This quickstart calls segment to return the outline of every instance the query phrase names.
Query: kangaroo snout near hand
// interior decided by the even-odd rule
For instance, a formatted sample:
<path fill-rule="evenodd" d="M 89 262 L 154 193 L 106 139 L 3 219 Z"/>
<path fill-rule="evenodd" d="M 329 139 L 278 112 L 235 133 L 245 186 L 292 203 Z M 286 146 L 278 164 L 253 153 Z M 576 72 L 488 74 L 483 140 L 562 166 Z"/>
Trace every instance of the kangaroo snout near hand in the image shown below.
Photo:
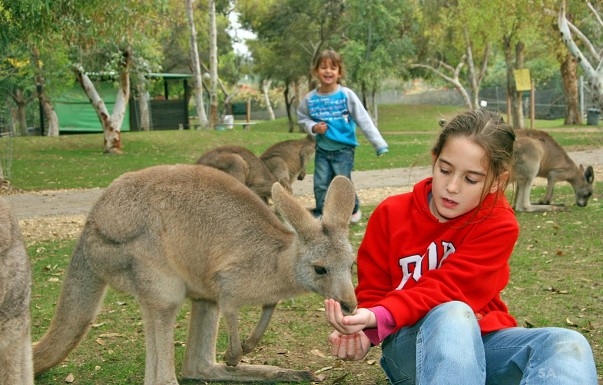
<path fill-rule="evenodd" d="M 344 315 L 352 315 L 356 309 L 357 305 L 357 303 L 355 300 L 353 303 L 341 301 L 337 301 L 340 303 L 342 311 Z"/>

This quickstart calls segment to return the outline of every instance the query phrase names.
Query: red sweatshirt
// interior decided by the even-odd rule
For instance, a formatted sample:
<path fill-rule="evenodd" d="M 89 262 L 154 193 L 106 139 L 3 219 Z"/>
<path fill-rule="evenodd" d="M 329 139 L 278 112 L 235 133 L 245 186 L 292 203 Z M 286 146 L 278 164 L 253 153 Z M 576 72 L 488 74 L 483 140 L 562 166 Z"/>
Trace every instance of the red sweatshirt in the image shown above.
<path fill-rule="evenodd" d="M 383 201 L 376 209 L 369 220 L 365 236 L 358 250 L 358 284 L 356 291 L 360 307 L 383 306 L 392 314 L 397 329 L 415 324 L 437 305 L 454 300 L 464 302 L 472 308 L 478 319 L 482 333 L 517 326 L 517 322 L 509 313 L 499 294 L 509 281 L 509 268 L 508 261 L 518 237 L 519 229 L 514 213 L 504 195 L 489 194 L 481 207 L 444 223 L 439 222 L 430 212 L 428 201 L 432 186 L 430 177 L 415 185 L 413 192 L 390 197 Z"/>

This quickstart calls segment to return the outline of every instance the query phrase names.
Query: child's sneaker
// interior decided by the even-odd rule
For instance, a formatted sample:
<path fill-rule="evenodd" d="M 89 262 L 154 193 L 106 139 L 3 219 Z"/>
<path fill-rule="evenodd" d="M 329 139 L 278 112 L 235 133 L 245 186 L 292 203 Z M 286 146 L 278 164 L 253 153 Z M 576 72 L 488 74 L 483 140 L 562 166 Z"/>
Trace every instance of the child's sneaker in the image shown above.
<path fill-rule="evenodd" d="M 352 214 L 352 215 L 350 219 L 350 222 L 354 224 L 358 223 L 361 220 L 362 214 L 360 210 L 359 210 Z"/>

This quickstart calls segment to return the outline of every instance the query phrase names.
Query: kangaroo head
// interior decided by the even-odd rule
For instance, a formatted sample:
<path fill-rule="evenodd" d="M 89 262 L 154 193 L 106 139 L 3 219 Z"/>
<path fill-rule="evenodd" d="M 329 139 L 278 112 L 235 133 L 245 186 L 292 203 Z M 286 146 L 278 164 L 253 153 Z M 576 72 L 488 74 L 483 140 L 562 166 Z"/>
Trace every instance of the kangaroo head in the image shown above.
<path fill-rule="evenodd" d="M 587 203 L 593 192 L 594 171 L 592 166 L 588 166 L 585 170 L 581 164 L 579 168 L 581 176 L 584 178 L 578 185 L 575 190 L 576 200 L 577 206 L 582 207 L 586 207 Z"/>
<path fill-rule="evenodd" d="M 322 220 L 316 218 L 305 208 L 301 205 L 278 183 L 273 185 L 272 196 L 277 209 L 297 234 L 298 254 L 293 264 L 295 275 L 299 285 L 305 289 L 319 294 L 326 298 L 332 298 L 340 303 L 344 312 L 349 313 L 353 312 L 357 305 L 352 278 L 352 268 L 355 261 L 355 255 L 348 238 L 350 217 L 354 206 L 354 188 L 350 180 L 342 176 L 337 176 L 332 182 L 326 195 Z"/>

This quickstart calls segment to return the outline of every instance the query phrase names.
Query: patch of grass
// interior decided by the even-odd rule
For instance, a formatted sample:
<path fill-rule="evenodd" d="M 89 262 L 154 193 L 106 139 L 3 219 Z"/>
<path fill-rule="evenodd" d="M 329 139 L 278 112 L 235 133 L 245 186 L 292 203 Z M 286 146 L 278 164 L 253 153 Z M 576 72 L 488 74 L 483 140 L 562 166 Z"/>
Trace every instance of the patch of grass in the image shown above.
<path fill-rule="evenodd" d="M 601 267 L 603 263 L 603 223 L 599 220 L 603 214 L 603 183 L 599 182 L 595 189 L 595 194 L 585 209 L 573 205 L 573 192 L 570 186 L 558 186 L 554 196 L 556 203 L 567 205 L 567 211 L 540 213 L 517 213 L 521 232 L 510 261 L 512 278 L 502 295 L 521 327 L 563 327 L 576 330 L 584 334 L 592 346 L 599 373 L 603 373 L 603 293 Z M 346 385 L 365 384 L 384 385 L 388 382 L 379 366 L 380 348 L 375 346 L 367 358 L 360 362 L 345 362 L 330 357 L 326 340 L 331 330 L 325 320 L 322 300 L 318 295 L 309 294 L 280 302 L 265 335 L 256 350 L 245 357 L 245 363 L 275 365 L 294 369 L 325 370 L 326 382 Z M 72 372 L 78 384 L 131 384 L 143 382 L 145 357 L 143 327 L 138 305 L 132 297 L 109 289 L 101 310 L 92 327 L 79 346 L 71 352 L 66 361 L 39 377 L 36 383 L 52 385 L 64 383 L 64 379 Z M 47 329 L 53 314 L 60 287 L 71 252 L 75 244 L 72 239 L 58 242 L 34 243 L 27 249 L 33 261 L 34 280 L 32 309 L 33 313 L 33 339 L 38 340 Z M 185 302 L 175 326 L 176 369 L 178 374 L 183 359 L 189 316 L 189 304 Z M 356 249 L 363 238 L 367 220 L 375 207 L 366 206 L 362 208 L 365 215 L 360 223 L 350 227 L 350 241 Z M 241 335 L 248 335 L 259 316 L 259 308 L 247 307 L 241 313 Z M 226 333 L 221 325 L 218 343 L 218 362 L 226 347 Z M 194 381 L 180 381 L 185 385 L 199 384 Z"/>
<path fill-rule="evenodd" d="M 14 187 L 24 190 L 42 190 L 105 187 L 109 185 L 113 179 L 126 172 L 160 164 L 193 163 L 205 152 L 219 145 L 230 144 L 244 146 L 258 155 L 274 143 L 285 140 L 302 138 L 305 134 L 299 132 L 289 133 L 287 120 L 283 118 L 273 121 L 259 122 L 248 131 L 237 129 L 222 131 L 199 130 L 136 132 L 122 132 L 123 155 L 103 155 L 103 134 L 66 135 L 57 138 L 39 137 L 15 137 L 11 173 L 11 182 Z M 390 147 L 390 152 L 381 157 L 376 157 L 374 150 L 362 134 L 358 133 L 360 145 L 356 152 L 355 164 L 356 170 L 368 170 L 429 165 L 430 161 L 429 153 L 439 131 L 438 119 L 450 119 L 462 109 L 448 106 L 402 105 L 384 105 L 379 107 L 379 128 Z M 568 150 L 581 150 L 603 146 L 603 130 L 577 130 L 556 128 L 549 131 Z M 546 121 L 537 121 L 537 127 L 551 125 Z M 313 161 L 308 168 L 308 173 L 313 173 Z"/>
<path fill-rule="evenodd" d="M 599 373 L 603 373 L 603 337 L 601 333 L 603 314 L 602 264 L 603 260 L 603 205 L 603 182 L 596 182 L 595 193 L 586 208 L 575 208 L 572 188 L 562 184 L 555 189 L 554 201 L 569 206 L 567 211 L 540 213 L 518 213 L 521 233 L 511 260 L 511 281 L 502 296 L 522 326 L 556 326 L 572 328 L 585 334 L 592 345 Z M 275 142 L 304 137 L 302 133 L 289 133 L 286 119 L 270 122 L 260 122 L 249 131 L 164 131 L 123 133 L 124 155 L 114 156 L 102 154 L 103 139 L 101 134 L 72 135 L 55 138 L 26 137 L 14 139 L 11 183 L 16 187 L 26 190 L 103 187 L 125 172 L 158 164 L 193 163 L 205 151 L 222 144 L 243 145 L 258 154 Z M 279 303 L 269 328 L 257 349 L 244 358 L 250 364 L 268 364 L 297 369 L 323 370 L 329 384 L 388 384 L 378 362 L 380 351 L 376 346 L 363 362 L 344 362 L 330 357 L 326 340 L 331 329 L 325 321 L 322 299 L 316 295 L 306 295 Z M 143 382 L 145 353 L 142 321 L 138 305 L 132 297 L 110 289 L 89 332 L 63 363 L 50 370 L 36 380 L 37 384 L 62 384 L 70 373 L 74 375 L 76 384 L 139 384 Z M 356 153 L 356 169 L 363 170 L 427 165 L 430 161 L 429 151 L 438 133 L 437 120 L 451 118 L 460 109 L 440 106 L 396 106 L 379 107 L 379 126 L 390 147 L 390 153 L 378 158 L 362 134 L 358 135 L 361 144 Z M 33 264 L 32 332 L 34 341 L 39 340 L 48 327 L 54 312 L 66 268 L 75 243 L 72 239 L 54 242 L 33 243 L 27 248 Z M 572 130 L 557 123 L 537 121 L 537 128 L 546 128 L 568 151 L 595 148 L 603 146 L 603 132 L 596 130 Z M 179 374 L 184 353 L 190 306 L 186 303 L 179 314 L 175 327 L 176 370 Z M 368 218 L 375 207 L 362 206 L 364 217 L 359 224 L 351 226 L 350 239 L 356 248 L 361 242 Z M 259 315 L 259 308 L 246 308 L 241 313 L 241 334 L 249 334 Z M 226 334 L 221 327 L 217 347 L 219 362 L 226 347 Z M 533 201 L 545 193 L 542 187 L 533 192 Z M 181 381 L 182 384 L 199 384 L 194 381 Z M 307 172 L 313 173 L 313 163 Z"/>

